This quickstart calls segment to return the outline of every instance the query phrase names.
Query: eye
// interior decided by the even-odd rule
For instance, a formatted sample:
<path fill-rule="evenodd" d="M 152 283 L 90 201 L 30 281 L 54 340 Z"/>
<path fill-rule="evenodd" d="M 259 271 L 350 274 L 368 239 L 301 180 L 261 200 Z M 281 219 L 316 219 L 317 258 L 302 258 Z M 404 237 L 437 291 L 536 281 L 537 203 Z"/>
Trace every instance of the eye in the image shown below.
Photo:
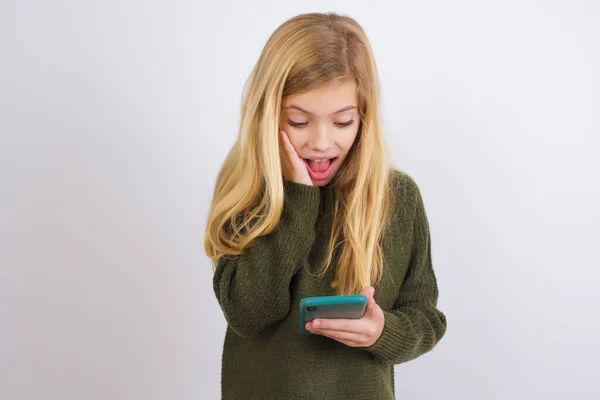
<path fill-rule="evenodd" d="M 289 119 L 288 118 L 287 122 L 290 126 L 298 128 L 300 128 L 305 126 L 309 123 L 307 122 L 296 122 Z"/>
<path fill-rule="evenodd" d="M 337 126 L 342 128 L 347 127 L 353 124 L 354 123 L 354 119 L 352 119 L 346 122 L 343 122 L 335 123 Z"/>
<path fill-rule="evenodd" d="M 296 122 L 289 119 L 288 118 L 287 122 L 290 126 L 294 127 L 299 128 L 305 127 L 309 123 L 307 122 Z M 337 127 L 344 128 L 350 126 L 354 123 L 354 118 L 350 120 L 345 122 L 338 122 L 334 123 Z"/>

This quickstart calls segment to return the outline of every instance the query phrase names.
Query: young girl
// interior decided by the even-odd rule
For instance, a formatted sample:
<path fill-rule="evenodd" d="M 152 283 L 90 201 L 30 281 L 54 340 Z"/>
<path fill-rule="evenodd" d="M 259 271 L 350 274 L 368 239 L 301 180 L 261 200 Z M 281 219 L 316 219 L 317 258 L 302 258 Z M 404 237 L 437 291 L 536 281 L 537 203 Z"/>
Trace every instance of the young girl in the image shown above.
<path fill-rule="evenodd" d="M 219 172 L 205 235 L 205 249 L 215 268 L 213 288 L 228 325 L 224 342 L 221 385 L 223 399 L 394 399 L 394 365 L 416 358 L 434 347 L 446 331 L 446 318 L 437 308 L 438 288 L 432 267 L 429 226 L 419 188 L 408 174 L 389 168 L 380 128 L 377 74 L 371 47 L 361 27 L 350 17 L 316 13 L 296 16 L 282 24 L 270 37 L 253 71 L 243 101 L 239 136 Z M 366 313 L 360 320 L 320 319 L 305 324 L 310 334 L 300 333 L 298 304 L 303 297 L 363 293 L 369 298 Z"/>

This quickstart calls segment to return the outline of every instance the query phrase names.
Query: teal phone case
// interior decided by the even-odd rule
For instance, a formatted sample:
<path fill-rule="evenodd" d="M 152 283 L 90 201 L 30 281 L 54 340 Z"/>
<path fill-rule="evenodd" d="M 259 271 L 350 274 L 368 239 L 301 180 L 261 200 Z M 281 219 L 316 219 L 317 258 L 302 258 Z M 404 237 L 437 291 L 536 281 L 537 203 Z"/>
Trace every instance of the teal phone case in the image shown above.
<path fill-rule="evenodd" d="M 341 318 L 346 319 L 356 319 L 360 318 L 364 315 L 367 302 L 367 297 L 362 294 L 357 294 L 353 295 L 327 296 L 308 297 L 304 298 L 300 301 L 299 323 L 301 332 L 306 333 L 312 333 L 305 329 L 305 323 L 318 318 L 323 319 Z"/>

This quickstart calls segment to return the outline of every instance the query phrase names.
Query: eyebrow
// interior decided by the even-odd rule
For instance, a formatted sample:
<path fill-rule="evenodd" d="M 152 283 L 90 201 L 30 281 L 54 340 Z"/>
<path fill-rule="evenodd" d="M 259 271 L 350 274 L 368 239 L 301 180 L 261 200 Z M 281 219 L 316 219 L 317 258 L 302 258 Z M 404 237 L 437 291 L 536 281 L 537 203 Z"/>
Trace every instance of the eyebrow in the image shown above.
<path fill-rule="evenodd" d="M 292 104 L 292 105 L 285 107 L 285 109 L 293 108 L 305 113 L 308 114 L 312 115 L 312 113 L 303 109 L 300 107 L 296 105 Z M 333 114 L 337 114 L 346 111 L 358 108 L 355 106 L 350 105 L 332 113 Z"/>

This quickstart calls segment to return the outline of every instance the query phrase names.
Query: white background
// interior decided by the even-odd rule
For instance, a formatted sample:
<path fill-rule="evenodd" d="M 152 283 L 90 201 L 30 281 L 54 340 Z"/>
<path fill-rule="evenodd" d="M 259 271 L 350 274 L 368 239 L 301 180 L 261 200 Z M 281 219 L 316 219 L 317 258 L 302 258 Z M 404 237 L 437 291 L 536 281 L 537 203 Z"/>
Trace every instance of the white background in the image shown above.
<path fill-rule="evenodd" d="M 86 1 L 0 0 L 0 397 L 4 400 L 219 399 L 220 361 L 225 322 L 211 287 L 212 270 L 201 243 L 215 176 L 237 133 L 242 88 L 270 33 L 287 18 L 302 12 L 335 11 L 352 16 L 362 24 L 372 42 L 380 74 L 385 132 L 396 167 L 407 171 L 421 187 L 431 225 L 434 264 L 440 284 L 439 307 L 448 315 L 448 334 L 430 354 L 396 367 L 397 399 L 593 399 L 600 388 L 599 299 L 600 165 L 600 3 L 594 0 L 534 1 L 281 1 L 213 2 L 172 0 Z"/>

